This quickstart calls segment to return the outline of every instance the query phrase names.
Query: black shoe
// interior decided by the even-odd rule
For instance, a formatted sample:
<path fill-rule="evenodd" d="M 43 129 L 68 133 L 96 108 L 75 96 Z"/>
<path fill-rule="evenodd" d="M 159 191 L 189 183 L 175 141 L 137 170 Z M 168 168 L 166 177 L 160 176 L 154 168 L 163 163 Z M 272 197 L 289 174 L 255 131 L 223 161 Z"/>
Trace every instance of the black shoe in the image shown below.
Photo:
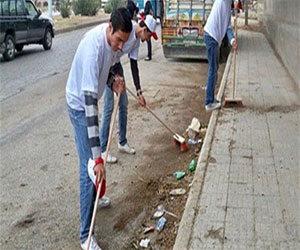
<path fill-rule="evenodd" d="M 149 57 L 147 57 L 143 60 L 147 61 L 151 61 L 151 58 Z"/>

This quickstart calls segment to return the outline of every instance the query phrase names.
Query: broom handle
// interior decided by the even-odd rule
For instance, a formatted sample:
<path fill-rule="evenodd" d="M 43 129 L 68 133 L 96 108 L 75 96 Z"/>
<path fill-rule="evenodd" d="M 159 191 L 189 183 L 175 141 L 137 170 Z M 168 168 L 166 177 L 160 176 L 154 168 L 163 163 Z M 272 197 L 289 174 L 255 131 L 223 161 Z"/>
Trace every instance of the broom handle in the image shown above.
<path fill-rule="evenodd" d="M 235 49 L 234 52 L 234 65 L 233 80 L 233 99 L 235 99 L 236 85 L 236 55 L 237 53 Z M 237 39 L 237 16 L 234 20 L 234 34 L 236 41 Z"/>
<path fill-rule="evenodd" d="M 174 135 L 176 135 L 176 133 L 166 124 L 158 117 L 148 105 L 143 106 L 160 122 L 168 131 Z M 139 100 L 135 94 L 127 87 L 126 88 L 131 95 L 139 102 Z"/>
<path fill-rule="evenodd" d="M 107 148 L 104 159 L 104 169 L 107 161 L 108 153 L 110 149 L 112 138 L 113 130 L 116 117 L 117 111 L 119 104 L 121 94 L 118 94 L 116 103 L 114 107 L 113 114 L 113 118 L 110 124 L 109 136 L 108 141 Z M 89 249 L 91 237 L 92 235 L 94 224 L 96 216 L 99 199 L 100 191 L 102 186 L 103 176 L 100 181 L 100 185 L 98 185 L 98 188 L 96 196 L 96 201 L 95 199 L 93 214 L 89 232 L 87 245 L 87 249 Z M 99 182 L 97 178 L 98 184 Z"/>

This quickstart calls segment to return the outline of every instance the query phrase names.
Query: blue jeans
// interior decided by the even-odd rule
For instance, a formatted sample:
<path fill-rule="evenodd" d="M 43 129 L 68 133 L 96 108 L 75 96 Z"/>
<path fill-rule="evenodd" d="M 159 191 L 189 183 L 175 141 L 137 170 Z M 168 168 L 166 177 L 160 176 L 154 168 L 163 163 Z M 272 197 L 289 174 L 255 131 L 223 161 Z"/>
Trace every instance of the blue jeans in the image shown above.
<path fill-rule="evenodd" d="M 87 239 L 89 232 L 93 211 L 96 194 L 94 185 L 88 176 L 88 172 L 87 167 L 89 158 L 92 158 L 92 154 L 88 139 L 87 126 L 86 119 L 84 111 L 78 111 L 73 109 L 68 106 L 68 110 L 70 119 L 73 126 L 75 137 L 76 146 L 79 158 L 79 168 L 80 190 L 80 216 L 81 220 L 80 235 L 80 239 L 82 243 Z"/>
<path fill-rule="evenodd" d="M 114 106 L 114 92 L 107 86 L 106 85 L 104 92 L 104 104 L 102 114 L 100 129 L 100 139 L 102 153 L 106 151 L 108 141 L 109 133 L 111 118 Z M 123 147 L 127 142 L 126 134 L 127 128 L 127 123 L 128 103 L 128 99 L 126 91 L 124 91 L 121 96 L 120 98 L 119 107 L 118 119 L 119 131 L 119 142 Z"/>
<path fill-rule="evenodd" d="M 207 105 L 214 102 L 214 96 L 215 88 L 218 76 L 219 60 L 219 47 L 218 42 L 213 39 L 210 35 L 205 32 L 204 35 L 209 66 L 208 70 L 208 74 L 206 86 L 206 94 L 205 105 Z"/>

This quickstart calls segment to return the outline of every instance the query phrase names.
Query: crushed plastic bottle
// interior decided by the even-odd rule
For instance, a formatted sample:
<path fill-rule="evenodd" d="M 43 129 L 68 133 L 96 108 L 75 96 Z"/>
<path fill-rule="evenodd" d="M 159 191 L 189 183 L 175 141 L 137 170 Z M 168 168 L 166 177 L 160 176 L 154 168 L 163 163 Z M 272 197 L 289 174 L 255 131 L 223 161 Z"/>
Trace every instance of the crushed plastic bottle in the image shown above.
<path fill-rule="evenodd" d="M 201 139 L 197 140 L 191 139 L 191 137 L 188 141 L 188 144 L 191 145 L 195 145 L 200 143 L 203 141 Z"/>
<path fill-rule="evenodd" d="M 164 209 L 163 205 L 158 205 L 157 209 L 153 216 L 153 218 L 159 218 L 163 215 L 165 210 Z"/>
<path fill-rule="evenodd" d="M 166 222 L 166 218 L 165 217 L 161 217 L 157 223 L 156 228 L 156 229 L 158 232 L 162 231 Z"/>
<path fill-rule="evenodd" d="M 174 195 L 174 196 L 178 195 L 182 195 L 186 193 L 186 190 L 182 188 L 176 188 L 178 189 L 174 189 L 170 191 L 170 195 Z"/>
<path fill-rule="evenodd" d="M 190 172 L 191 172 L 195 171 L 196 167 L 196 163 L 194 159 L 190 162 L 189 167 Z"/>
<path fill-rule="evenodd" d="M 146 234 L 154 231 L 155 230 L 155 226 L 150 226 L 144 229 L 144 234 Z"/>
<path fill-rule="evenodd" d="M 150 240 L 151 239 L 145 238 L 147 239 L 143 239 L 141 240 L 139 245 L 142 247 L 147 248 L 149 246 Z"/>
<path fill-rule="evenodd" d="M 177 180 L 178 180 L 182 179 L 185 175 L 185 172 L 183 171 L 178 171 L 173 174 Z"/>

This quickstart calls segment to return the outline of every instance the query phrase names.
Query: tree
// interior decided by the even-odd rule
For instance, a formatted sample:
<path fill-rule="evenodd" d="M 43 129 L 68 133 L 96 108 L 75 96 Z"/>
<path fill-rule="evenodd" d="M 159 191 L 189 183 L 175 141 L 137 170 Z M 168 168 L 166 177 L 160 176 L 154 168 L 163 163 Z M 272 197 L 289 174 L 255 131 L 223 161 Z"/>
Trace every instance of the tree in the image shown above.
<path fill-rule="evenodd" d="M 75 15 L 79 15 L 80 14 L 84 16 L 95 16 L 100 8 L 101 4 L 101 1 L 99 0 L 73 0 L 72 3 L 72 8 L 74 12 Z"/>
<path fill-rule="evenodd" d="M 125 5 L 125 1 L 123 0 L 109 0 L 106 4 L 104 8 L 105 13 L 110 13 L 117 8 L 122 7 L 126 6 Z"/>

